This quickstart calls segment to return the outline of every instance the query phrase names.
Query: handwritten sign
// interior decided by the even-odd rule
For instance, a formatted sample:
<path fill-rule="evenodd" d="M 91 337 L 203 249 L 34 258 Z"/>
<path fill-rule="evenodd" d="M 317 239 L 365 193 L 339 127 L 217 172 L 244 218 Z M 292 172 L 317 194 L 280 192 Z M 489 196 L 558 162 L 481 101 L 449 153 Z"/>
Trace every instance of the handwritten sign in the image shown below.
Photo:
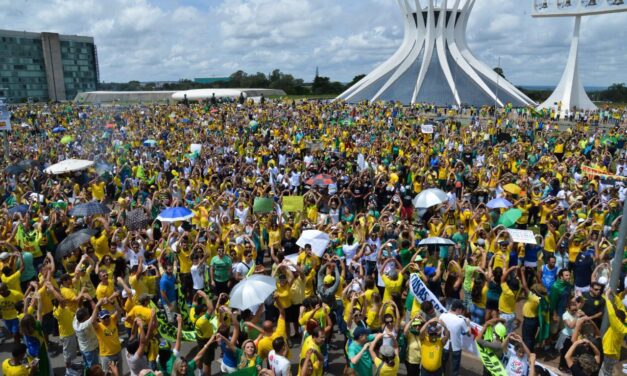
<path fill-rule="evenodd" d="M 529 230 L 523 230 L 509 229 L 507 230 L 511 237 L 514 242 L 528 244 L 537 244 L 537 242 L 535 236 L 533 232 Z"/>

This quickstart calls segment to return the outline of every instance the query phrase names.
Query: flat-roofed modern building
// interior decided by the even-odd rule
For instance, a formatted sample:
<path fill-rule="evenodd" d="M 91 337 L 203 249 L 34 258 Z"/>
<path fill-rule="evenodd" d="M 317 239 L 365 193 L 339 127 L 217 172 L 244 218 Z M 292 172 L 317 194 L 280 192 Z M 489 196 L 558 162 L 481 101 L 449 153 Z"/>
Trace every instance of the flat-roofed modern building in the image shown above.
<path fill-rule="evenodd" d="M 97 52 L 93 37 L 70 35 L 62 35 L 55 33 L 44 32 L 40 33 L 20 31 L 0 30 L 0 97 L 5 97 L 9 102 L 42 101 L 56 101 L 71 100 L 80 92 L 97 90 L 99 75 Z"/>

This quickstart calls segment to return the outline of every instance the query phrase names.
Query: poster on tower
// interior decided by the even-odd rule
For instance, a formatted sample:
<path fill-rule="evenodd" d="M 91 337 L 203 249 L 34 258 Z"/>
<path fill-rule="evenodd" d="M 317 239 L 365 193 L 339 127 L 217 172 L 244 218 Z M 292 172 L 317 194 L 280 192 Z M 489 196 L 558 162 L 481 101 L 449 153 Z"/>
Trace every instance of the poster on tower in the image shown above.
<path fill-rule="evenodd" d="M 4 98 L 0 98 L 0 131 L 10 131 L 11 129 L 10 113 L 8 109 L 5 101 Z"/>

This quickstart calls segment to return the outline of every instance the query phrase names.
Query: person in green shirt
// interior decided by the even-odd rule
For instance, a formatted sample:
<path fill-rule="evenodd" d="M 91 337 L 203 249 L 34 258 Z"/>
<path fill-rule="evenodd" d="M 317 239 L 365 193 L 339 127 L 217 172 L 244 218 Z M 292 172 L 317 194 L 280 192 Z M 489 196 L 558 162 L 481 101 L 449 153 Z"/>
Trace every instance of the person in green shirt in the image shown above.
<path fill-rule="evenodd" d="M 232 261 L 230 257 L 225 254 L 224 245 L 220 244 L 217 250 L 217 255 L 211 259 L 210 268 L 210 273 L 211 285 L 214 291 L 214 296 L 218 296 L 222 293 L 229 293 L 229 283 L 232 272 Z"/>
<path fill-rule="evenodd" d="M 465 264 L 463 269 L 464 277 L 464 281 L 462 287 L 464 294 L 464 304 L 467 310 L 471 310 L 472 300 L 472 288 L 473 276 L 476 270 L 482 270 L 485 268 L 486 258 L 486 251 L 482 248 L 478 247 L 477 250 L 479 251 L 470 255 L 470 260 Z"/>
<path fill-rule="evenodd" d="M 348 347 L 347 355 L 350 362 L 349 365 L 351 369 L 354 369 L 358 376 L 371 376 L 373 369 L 373 361 L 370 355 L 369 350 L 370 345 L 369 341 L 371 336 L 369 329 L 361 326 L 355 329 L 353 333 L 353 339 Z"/>

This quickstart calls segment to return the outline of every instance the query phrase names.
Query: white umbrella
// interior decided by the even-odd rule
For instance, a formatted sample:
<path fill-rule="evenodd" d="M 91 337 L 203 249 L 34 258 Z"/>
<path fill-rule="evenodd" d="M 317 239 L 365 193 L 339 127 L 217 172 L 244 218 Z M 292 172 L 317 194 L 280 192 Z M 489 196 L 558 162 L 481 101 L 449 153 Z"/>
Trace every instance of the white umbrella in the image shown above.
<path fill-rule="evenodd" d="M 434 188 L 424 190 L 413 199 L 413 203 L 414 207 L 419 208 L 427 208 L 447 202 L 448 200 L 447 194 L 444 191 Z"/>
<path fill-rule="evenodd" d="M 52 174 L 56 175 L 71 172 L 83 170 L 88 168 L 94 164 L 94 162 L 87 160 L 72 159 L 68 159 L 50 166 L 43 171 L 48 174 Z"/>
<path fill-rule="evenodd" d="M 263 304 L 266 299 L 276 290 L 276 279 L 273 277 L 259 274 L 255 274 L 236 284 L 231 291 L 230 296 L 230 307 L 239 309 L 243 311 L 257 305 Z"/>
<path fill-rule="evenodd" d="M 419 242 L 419 246 L 432 245 L 438 245 L 442 246 L 451 245 L 455 245 L 455 242 L 449 239 L 437 237 L 431 237 L 423 239 Z"/>
<path fill-rule="evenodd" d="M 304 248 L 307 244 L 311 245 L 312 250 L 318 257 L 322 257 L 330 241 L 329 235 L 321 231 L 317 230 L 304 230 L 301 235 L 297 241 L 296 244 L 302 248 Z"/>

